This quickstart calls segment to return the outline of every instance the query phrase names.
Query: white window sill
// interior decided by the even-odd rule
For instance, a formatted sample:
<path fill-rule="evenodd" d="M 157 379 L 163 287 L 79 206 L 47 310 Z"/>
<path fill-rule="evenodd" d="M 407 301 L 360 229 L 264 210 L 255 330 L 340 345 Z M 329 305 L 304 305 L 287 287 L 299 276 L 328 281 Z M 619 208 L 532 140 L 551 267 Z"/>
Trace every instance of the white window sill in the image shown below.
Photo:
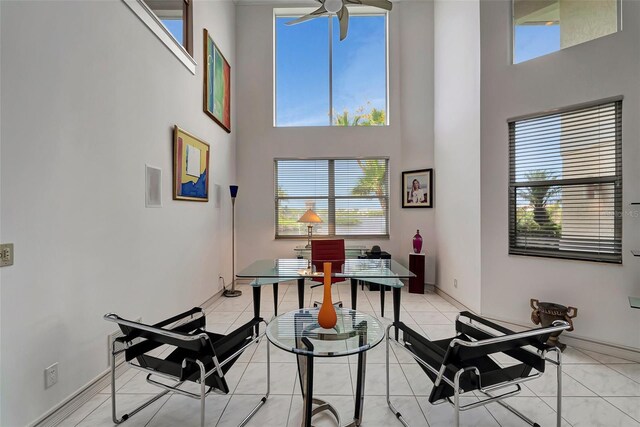
<path fill-rule="evenodd" d="M 144 2 L 143 0 L 122 0 L 138 17 L 176 57 L 191 73 L 195 75 L 197 63 L 189 53 L 185 50 L 183 46 L 179 44 L 171 34 Z"/>

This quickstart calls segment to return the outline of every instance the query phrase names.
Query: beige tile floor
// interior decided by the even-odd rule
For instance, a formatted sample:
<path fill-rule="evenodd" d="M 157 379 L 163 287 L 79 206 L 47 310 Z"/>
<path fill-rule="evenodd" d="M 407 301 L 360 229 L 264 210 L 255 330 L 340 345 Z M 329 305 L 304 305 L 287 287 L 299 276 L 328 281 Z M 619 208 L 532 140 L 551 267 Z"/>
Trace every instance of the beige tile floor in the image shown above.
<path fill-rule="evenodd" d="M 640 364 L 597 353 L 569 348 L 564 353 L 564 402 L 563 415 L 566 426 L 640 426 Z M 206 404 L 207 426 L 236 426 L 259 400 L 265 389 L 266 367 L 266 346 L 264 342 L 245 353 L 229 372 L 227 378 L 232 392 L 227 396 L 209 395 Z M 431 388 L 430 382 L 414 361 L 404 353 L 394 353 L 391 357 L 391 392 L 396 406 L 412 426 L 452 426 L 452 408 L 448 405 L 430 405 L 427 398 Z M 300 426 L 302 404 L 294 356 L 272 346 L 272 394 L 266 404 L 250 422 L 249 426 L 271 427 Z M 453 320 L 458 309 L 435 294 L 408 294 L 405 287 L 402 298 L 401 320 L 433 340 L 451 336 L 454 331 Z M 339 411 L 344 422 L 353 416 L 356 359 L 352 357 L 319 359 L 315 369 L 315 395 L 332 403 Z M 123 427 L 144 426 L 157 427 L 199 426 L 199 401 L 170 393 L 124 423 Z M 363 426 L 401 426 L 386 406 L 384 375 L 384 345 L 379 345 L 368 353 Z M 511 404 L 543 426 L 555 426 L 555 370 L 551 366 L 542 378 L 528 383 L 521 394 L 510 399 Z M 233 299 L 220 298 L 207 311 L 207 330 L 224 333 L 244 323 L 252 317 L 252 295 L 249 286 L 239 286 L 244 292 L 241 297 Z M 62 422 L 61 426 L 95 427 L 112 426 L 109 390 L 105 389 Z M 156 388 L 147 384 L 142 374 L 130 369 L 118 379 L 119 397 L 119 410 L 126 411 L 156 392 Z M 462 413 L 461 422 L 463 426 L 522 426 L 526 424 L 496 403 Z M 297 288 L 294 282 L 280 284 L 279 313 L 297 309 Z M 379 317 L 379 293 L 367 291 L 359 290 L 358 309 Z M 346 307 L 350 307 L 350 289 L 347 283 L 333 285 L 334 300 L 342 300 Z M 273 299 L 271 289 L 266 287 L 262 296 L 262 316 L 269 319 L 273 314 Z M 319 427 L 335 425 L 327 415 L 317 415 L 313 424 Z M 306 294 L 308 305 L 321 298 L 321 287 Z M 386 307 L 384 322 L 390 322 L 392 315 L 392 298 L 388 292 Z M 464 401 L 473 401 L 476 397 L 468 397 Z"/>

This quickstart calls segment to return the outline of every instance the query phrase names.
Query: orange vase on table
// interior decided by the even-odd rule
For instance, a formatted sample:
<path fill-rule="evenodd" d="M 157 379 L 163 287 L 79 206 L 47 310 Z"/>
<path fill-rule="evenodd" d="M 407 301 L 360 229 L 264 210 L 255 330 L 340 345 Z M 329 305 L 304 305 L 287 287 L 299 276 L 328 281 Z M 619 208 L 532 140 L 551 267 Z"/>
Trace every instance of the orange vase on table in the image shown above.
<path fill-rule="evenodd" d="M 328 262 L 323 263 L 324 273 L 324 291 L 322 305 L 318 314 L 318 323 L 322 328 L 329 329 L 335 327 L 337 320 L 337 315 L 332 302 L 331 287 L 331 278 L 332 264 Z"/>

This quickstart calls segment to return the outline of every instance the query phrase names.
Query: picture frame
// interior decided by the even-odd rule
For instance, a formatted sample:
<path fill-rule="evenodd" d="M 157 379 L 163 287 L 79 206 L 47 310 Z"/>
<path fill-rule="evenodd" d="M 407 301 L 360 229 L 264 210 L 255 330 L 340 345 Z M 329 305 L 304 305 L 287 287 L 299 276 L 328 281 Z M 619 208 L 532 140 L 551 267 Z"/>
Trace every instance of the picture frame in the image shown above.
<path fill-rule="evenodd" d="M 208 31 L 204 28 L 204 86 L 203 107 L 205 113 L 224 129 L 227 133 L 231 133 L 231 111 L 230 107 L 231 99 L 231 80 L 230 65 L 213 40 Z"/>
<path fill-rule="evenodd" d="M 210 146 L 205 142 L 175 125 L 173 143 L 174 147 L 173 178 L 173 200 L 183 200 L 208 202 L 209 198 L 209 164 Z"/>
<path fill-rule="evenodd" d="M 402 172 L 402 208 L 433 208 L 433 169 L 421 169 Z"/>

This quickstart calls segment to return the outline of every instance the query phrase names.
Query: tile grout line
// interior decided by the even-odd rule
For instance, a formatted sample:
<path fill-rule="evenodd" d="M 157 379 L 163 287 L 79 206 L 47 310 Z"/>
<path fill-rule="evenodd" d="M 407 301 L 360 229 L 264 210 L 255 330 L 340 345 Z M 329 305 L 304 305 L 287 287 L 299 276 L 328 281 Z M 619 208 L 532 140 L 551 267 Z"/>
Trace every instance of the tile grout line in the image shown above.
<path fill-rule="evenodd" d="M 110 400 L 110 395 L 106 395 L 106 396 L 105 400 L 100 403 L 97 407 L 92 410 L 80 420 L 76 423 L 75 422 L 74 427 L 78 426 L 81 423 L 95 411 L 99 408 L 108 400 Z M 82 406 L 79 408 L 71 414 L 70 415 L 70 416 L 81 408 Z M 100 394 L 101 393 L 97 394 L 100 395 Z"/>
<path fill-rule="evenodd" d="M 591 399 L 596 398 L 601 400 L 605 402 L 627 417 L 634 419 L 633 417 L 621 410 L 610 402 L 603 396 L 588 387 L 577 379 L 570 375 L 563 368 L 563 373 L 581 385 L 588 390 L 595 394 L 595 396 L 563 396 L 563 400 L 566 398 L 572 398 Z M 551 406 L 541 397 L 539 398 L 549 406 Z M 557 396 L 544 396 L 550 398 L 554 398 Z M 593 365 L 598 365 L 598 364 L 606 366 L 606 365 L 599 363 L 597 364 L 590 364 Z M 564 415 L 562 415 L 563 420 L 566 420 Z M 619 397 L 617 396 L 607 396 L 610 397 Z M 635 395 L 630 397 L 636 397 Z M 554 411 L 557 412 L 557 409 Z"/>
<path fill-rule="evenodd" d="M 603 365 L 607 367 L 621 375 L 636 383 L 640 384 L 640 381 L 635 380 L 637 379 L 632 378 L 626 374 L 615 369 L 610 366 L 615 365 L 623 365 L 621 366 L 631 365 L 627 363 L 623 364 L 612 364 L 608 365 L 604 364 Z M 614 397 L 616 396 L 612 396 L 610 397 Z"/>
<path fill-rule="evenodd" d="M 222 410 L 214 425 L 217 426 L 218 426 L 222 419 L 230 402 L 234 395 L 232 393 L 227 400 L 227 401 Z"/>
<path fill-rule="evenodd" d="M 145 427 L 147 427 L 155 417 L 162 408 L 167 404 L 170 399 L 170 398 L 174 396 L 174 394 L 173 392 L 169 392 L 168 395 L 167 399 L 162 404 L 152 415 L 149 419 L 149 420 L 145 425 Z"/>
<path fill-rule="evenodd" d="M 606 398 L 602 398 L 605 400 L 610 404 L 628 416 L 632 419 L 639 423 L 640 423 L 640 417 L 638 418 L 636 418 L 630 414 L 629 414 L 625 412 L 620 408 L 612 402 L 610 401 L 605 397 Z M 609 396 L 610 398 L 613 397 L 638 397 L 636 396 Z"/>

